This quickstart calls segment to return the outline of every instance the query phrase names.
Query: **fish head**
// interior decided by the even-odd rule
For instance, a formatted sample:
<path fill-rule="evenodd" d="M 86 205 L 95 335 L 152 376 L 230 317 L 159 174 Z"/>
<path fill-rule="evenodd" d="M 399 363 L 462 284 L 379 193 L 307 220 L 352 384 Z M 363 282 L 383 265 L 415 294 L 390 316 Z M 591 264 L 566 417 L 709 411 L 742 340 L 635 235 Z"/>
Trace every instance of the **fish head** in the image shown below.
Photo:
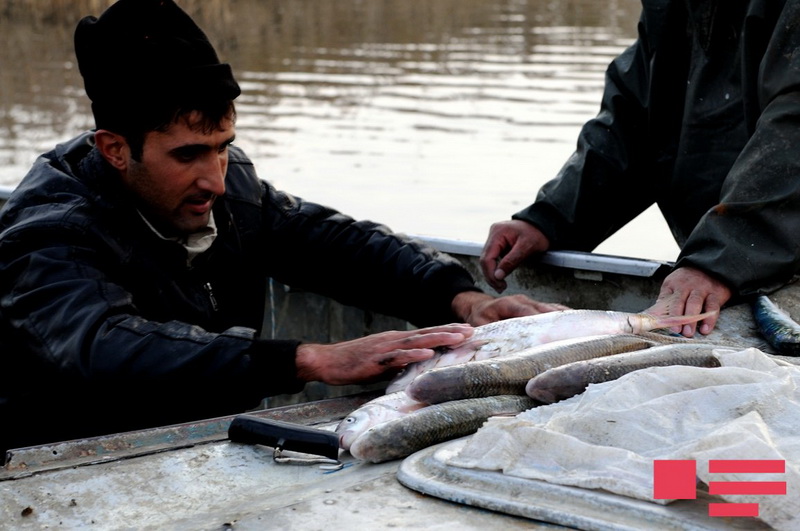
<path fill-rule="evenodd" d="M 526 394 L 533 399 L 545 404 L 550 404 L 554 403 L 558 401 L 557 394 L 550 389 L 539 388 L 527 386 L 531 388 L 526 388 Z"/>
<path fill-rule="evenodd" d="M 349 450 L 354 441 L 362 434 L 371 427 L 402 414 L 393 408 L 384 406 L 379 404 L 371 404 L 362 407 L 356 410 L 342 420 L 336 427 L 335 432 L 339 438 L 339 447 L 345 450 Z"/>
<path fill-rule="evenodd" d="M 568 371 L 562 370 L 558 368 L 545 371 L 529 380 L 525 389 L 526 394 L 531 398 L 545 404 L 552 404 L 561 400 L 583 393 L 586 389 L 586 385 L 579 381 L 572 381 Z"/>
<path fill-rule="evenodd" d="M 367 413 L 359 411 L 355 411 L 343 419 L 336 427 L 335 432 L 339 438 L 339 446 L 343 449 L 348 450 L 356 438 L 368 428 L 367 422 L 369 421 L 369 417 Z"/>
<path fill-rule="evenodd" d="M 375 462 L 383 460 L 375 457 L 376 449 L 373 441 L 371 441 L 371 435 L 372 429 L 366 431 L 364 436 L 356 439 L 352 444 L 349 450 L 352 456 L 359 460 Z M 380 454 L 379 450 L 377 453 Z"/>

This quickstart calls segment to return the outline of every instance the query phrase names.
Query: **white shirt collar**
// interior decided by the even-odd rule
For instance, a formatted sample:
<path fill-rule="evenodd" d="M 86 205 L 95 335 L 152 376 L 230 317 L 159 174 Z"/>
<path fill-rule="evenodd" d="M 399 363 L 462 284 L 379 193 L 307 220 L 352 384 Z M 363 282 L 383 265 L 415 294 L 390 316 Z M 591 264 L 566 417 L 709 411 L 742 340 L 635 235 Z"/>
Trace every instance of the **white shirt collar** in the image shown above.
<path fill-rule="evenodd" d="M 190 264 L 195 257 L 209 249 L 218 234 L 213 214 L 213 212 L 209 212 L 209 221 L 207 226 L 199 230 L 184 237 L 166 237 L 159 232 L 148 220 L 141 212 L 137 210 L 140 216 L 154 233 L 160 238 L 164 240 L 177 242 L 185 248 L 188 254 L 187 263 Z"/>

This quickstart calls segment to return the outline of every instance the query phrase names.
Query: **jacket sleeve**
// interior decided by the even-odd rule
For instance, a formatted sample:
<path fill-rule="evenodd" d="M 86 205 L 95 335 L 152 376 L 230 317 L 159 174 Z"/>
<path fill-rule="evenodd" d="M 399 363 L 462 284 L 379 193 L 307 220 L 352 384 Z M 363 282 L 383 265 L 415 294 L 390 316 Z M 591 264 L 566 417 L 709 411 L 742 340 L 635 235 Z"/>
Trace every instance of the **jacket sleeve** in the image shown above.
<path fill-rule="evenodd" d="M 800 142 L 800 56 L 796 53 L 800 46 L 800 9 L 797 2 L 786 2 L 763 56 L 758 77 L 758 86 L 761 111 L 751 137 L 727 176 L 722 189 L 720 202 L 704 216 L 684 246 L 677 262 L 677 266 L 693 266 L 711 273 L 729 284 L 735 294 L 743 296 L 771 291 L 790 280 L 800 269 L 800 161 L 796 153 Z"/>
<path fill-rule="evenodd" d="M 232 328 L 221 333 L 210 333 L 199 327 L 176 321 L 159 322 L 145 319 L 138 310 L 131 295 L 115 278 L 107 239 L 93 235 L 92 224 L 80 225 L 58 219 L 49 224 L 36 223 L 35 228 L 22 223 L 4 233 L 0 241 L 0 314 L 13 331 L 12 336 L 3 338 L 8 362 L 25 371 L 36 371 L 36 383 L 28 385 L 31 389 L 51 383 L 62 392 L 76 393 L 83 389 L 104 389 L 118 397 L 113 399 L 117 404 L 132 404 L 138 399 L 158 402 L 165 421 L 173 422 L 177 418 L 202 418 L 253 407 L 266 395 L 299 391 L 303 384 L 295 379 L 294 359 L 297 341 L 257 342 L 250 328 Z M 226 390 L 211 397 L 210 390 Z"/>
<path fill-rule="evenodd" d="M 478 291 L 470 274 L 457 260 L 405 235 L 394 233 L 384 225 L 369 221 L 358 221 L 335 210 L 276 190 L 266 182 L 261 182 L 264 191 L 263 212 L 266 226 L 270 227 L 263 246 L 273 255 L 269 260 L 269 273 L 277 280 L 293 287 L 329 296 L 342 303 L 405 319 L 418 326 L 427 326 L 452 322 L 458 320 L 450 306 L 456 294 L 465 291 Z"/>
<path fill-rule="evenodd" d="M 644 169 L 651 144 L 645 141 L 647 117 L 650 45 L 644 30 L 640 29 L 639 39 L 612 62 L 606 72 L 604 91 L 598 115 L 583 126 L 580 132 L 576 150 L 554 179 L 542 186 L 534 203 L 513 216 L 537 226 L 551 241 L 552 248 L 590 251 L 656 201 L 654 184 L 641 176 L 649 174 Z"/>

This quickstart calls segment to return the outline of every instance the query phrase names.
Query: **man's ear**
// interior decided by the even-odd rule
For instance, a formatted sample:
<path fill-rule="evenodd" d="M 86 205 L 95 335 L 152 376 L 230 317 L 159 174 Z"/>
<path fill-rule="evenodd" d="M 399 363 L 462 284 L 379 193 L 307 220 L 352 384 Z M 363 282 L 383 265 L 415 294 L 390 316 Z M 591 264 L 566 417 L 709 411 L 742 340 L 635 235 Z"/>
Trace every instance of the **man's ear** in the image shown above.
<path fill-rule="evenodd" d="M 100 153 L 113 167 L 122 172 L 126 172 L 130 153 L 130 148 L 125 138 L 119 134 L 106 130 L 100 129 L 95 132 L 95 143 Z"/>

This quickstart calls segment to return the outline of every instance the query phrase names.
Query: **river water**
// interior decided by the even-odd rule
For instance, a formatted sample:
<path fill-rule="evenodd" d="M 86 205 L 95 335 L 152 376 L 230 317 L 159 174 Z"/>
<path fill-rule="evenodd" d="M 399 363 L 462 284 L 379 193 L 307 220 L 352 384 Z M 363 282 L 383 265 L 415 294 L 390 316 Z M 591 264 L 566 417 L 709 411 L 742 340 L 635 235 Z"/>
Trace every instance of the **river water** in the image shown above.
<path fill-rule="evenodd" d="M 203 26 L 224 61 L 231 62 L 244 91 L 238 102 L 237 142 L 253 159 L 263 179 L 306 199 L 331 205 L 355 217 L 379 220 L 399 232 L 483 242 L 492 222 L 505 219 L 531 202 L 540 186 L 554 176 L 574 148 L 580 125 L 598 112 L 605 67 L 614 56 L 633 41 L 640 7 L 638 0 L 568 0 L 564 1 L 516 0 L 178 0 Z M 37 155 L 93 124 L 72 51 L 72 31 L 81 14 L 99 14 L 109 0 L 9 0 L 0 15 L 0 185 L 13 186 L 20 180 Z M 653 207 L 599 247 L 595 252 L 674 261 L 678 249 L 657 210 Z"/>

